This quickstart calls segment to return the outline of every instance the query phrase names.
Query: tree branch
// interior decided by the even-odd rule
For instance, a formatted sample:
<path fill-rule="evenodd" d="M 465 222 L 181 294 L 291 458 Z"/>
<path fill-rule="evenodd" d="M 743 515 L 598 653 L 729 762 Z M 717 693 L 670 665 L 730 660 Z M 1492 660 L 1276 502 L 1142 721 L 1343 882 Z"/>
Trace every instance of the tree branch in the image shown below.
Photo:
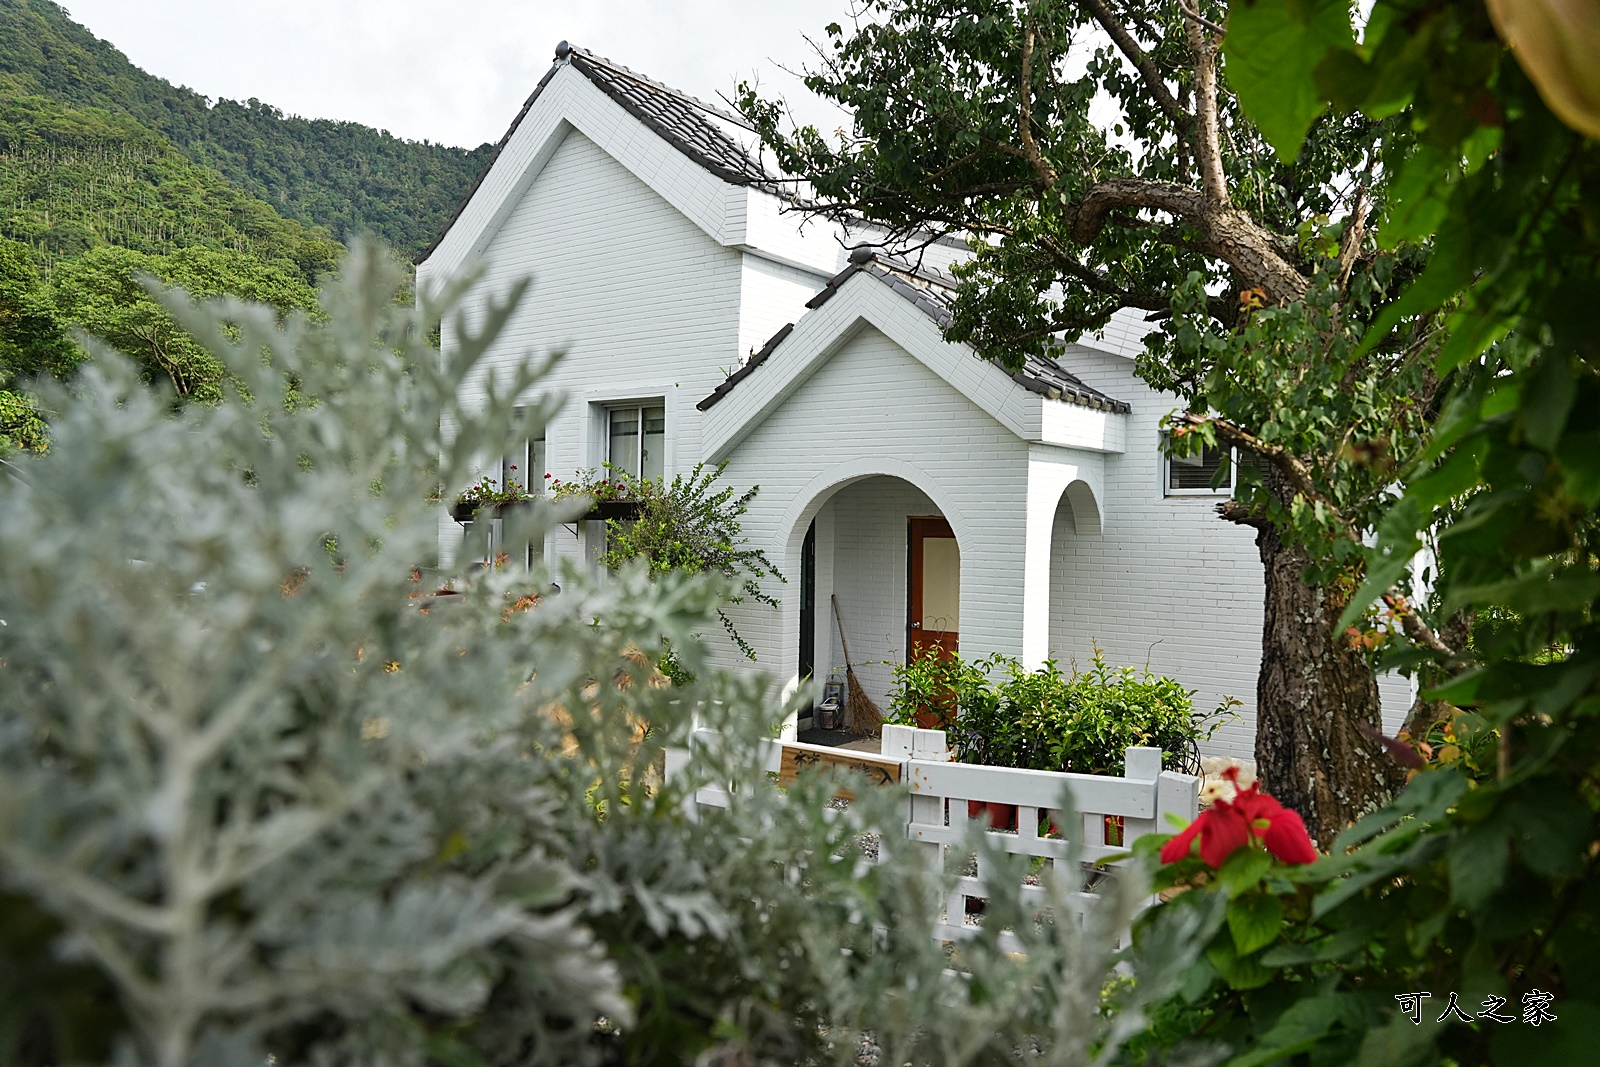
<path fill-rule="evenodd" d="M 1279 252 L 1277 237 L 1241 210 L 1211 200 L 1198 190 L 1171 182 L 1134 178 L 1114 178 L 1095 183 L 1070 213 L 1068 231 L 1072 242 L 1089 246 L 1104 228 L 1109 214 L 1119 208 L 1162 210 L 1193 224 L 1200 235 L 1193 250 L 1223 260 L 1265 293 L 1270 302 L 1279 306 L 1303 297 L 1309 285 L 1305 277 Z"/>
<path fill-rule="evenodd" d="M 1383 596 L 1383 600 L 1400 622 L 1403 630 L 1413 642 L 1429 649 L 1442 657 L 1448 662 L 1457 660 L 1460 654 L 1442 639 L 1411 606 L 1408 600 L 1396 586 L 1390 586 Z"/>
<path fill-rule="evenodd" d="M 1063 248 L 1047 235 L 1041 235 L 1034 244 L 1049 256 L 1055 269 L 1081 282 L 1089 289 L 1115 299 L 1122 305 L 1149 311 L 1170 311 L 1171 294 L 1117 285 L 1102 273 L 1084 264 L 1068 250 Z"/>
<path fill-rule="evenodd" d="M 1185 26 L 1194 62 L 1195 92 L 1196 163 L 1201 177 L 1201 186 L 1208 202 L 1219 210 L 1231 206 L 1221 154 L 1218 111 L 1217 52 L 1215 42 L 1208 38 L 1197 23 L 1186 19 Z"/>
<path fill-rule="evenodd" d="M 1207 30 L 1221 37 L 1226 33 L 1225 28 L 1205 18 L 1199 11 L 1184 0 L 1178 0 L 1178 5 L 1183 14 Z"/>
<path fill-rule="evenodd" d="M 1230 499 L 1215 506 L 1218 515 L 1226 521 L 1259 529 L 1264 528 L 1269 524 L 1265 515 L 1260 509 L 1247 507 L 1242 502 Z"/>
<path fill-rule="evenodd" d="M 1344 288 L 1359 258 L 1369 206 L 1366 183 L 1364 179 L 1357 187 L 1351 208 L 1350 218 L 1341 239 L 1338 282 L 1340 289 Z"/>
<path fill-rule="evenodd" d="M 1103 228 L 1108 214 L 1117 208 L 1145 208 L 1165 211 L 1190 221 L 1203 228 L 1205 205 L 1199 191 L 1175 183 L 1135 178 L 1114 178 L 1095 183 L 1073 209 L 1068 230 L 1073 242 L 1085 245 L 1091 244 Z"/>
<path fill-rule="evenodd" d="M 1102 0 L 1080 0 L 1081 5 L 1105 31 L 1141 76 L 1157 106 L 1172 120 L 1178 129 L 1180 137 L 1185 137 L 1194 117 L 1178 103 L 1154 63 L 1122 23 L 1111 12 Z"/>
<path fill-rule="evenodd" d="M 1310 499 L 1321 500 L 1333 515 L 1339 519 L 1341 526 L 1349 527 L 1343 518 L 1317 490 L 1309 467 L 1295 454 L 1282 446 L 1265 442 L 1225 419 L 1210 418 L 1192 413 L 1184 413 L 1178 421 L 1192 427 L 1212 425 L 1219 439 L 1245 448 L 1272 461 L 1290 481 L 1296 491 Z"/>
<path fill-rule="evenodd" d="M 1024 24 L 1020 66 L 1019 105 L 1019 133 L 1024 157 L 1032 167 L 1046 189 L 1053 188 L 1058 180 L 1058 173 L 1045 158 L 1039 148 L 1032 131 L 1031 101 L 1032 91 L 1032 59 L 1036 47 L 1037 27 L 1036 19 L 1030 14 Z"/>

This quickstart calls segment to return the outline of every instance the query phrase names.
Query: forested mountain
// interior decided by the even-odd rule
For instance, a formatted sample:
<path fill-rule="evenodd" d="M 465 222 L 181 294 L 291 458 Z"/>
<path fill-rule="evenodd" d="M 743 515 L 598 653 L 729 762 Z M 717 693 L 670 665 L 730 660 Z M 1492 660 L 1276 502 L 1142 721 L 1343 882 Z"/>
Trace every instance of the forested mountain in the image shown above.
<path fill-rule="evenodd" d="M 335 265 L 340 248 L 329 233 L 280 216 L 271 206 L 241 190 L 212 168 L 196 164 L 168 140 L 125 114 L 93 107 L 69 105 L 46 96 L 22 92 L 14 75 L 0 75 L 0 234 L 33 247 L 41 269 L 48 273 L 58 260 L 77 256 L 100 244 L 112 244 L 155 256 L 197 246 L 247 253 L 260 259 L 286 261 L 308 283 Z"/>
<path fill-rule="evenodd" d="M 167 139 L 193 161 L 213 168 L 243 190 L 271 205 L 283 216 L 328 229 L 337 238 L 362 229 L 375 234 L 408 255 L 422 250 L 437 235 L 473 182 L 493 147 L 486 145 L 470 150 L 404 140 L 356 123 L 294 118 L 259 100 L 216 102 L 140 70 L 109 43 L 99 40 L 50 0 L 0 0 L 0 72 L 13 78 L 10 91 L 40 95 L 77 107 L 88 107 L 125 115 Z"/>
<path fill-rule="evenodd" d="M 0 0 L 0 450 L 46 447 L 48 414 L 40 411 L 26 384 L 40 374 L 66 379 L 89 354 L 75 339 L 85 333 L 105 340 L 137 359 L 150 381 L 170 387 L 182 401 L 212 402 L 222 397 L 222 368 L 191 342 L 143 285 L 146 275 L 197 296 L 234 295 L 288 309 L 316 309 L 315 285 L 340 259 L 342 237 L 360 230 L 376 234 L 407 258 L 430 243 L 446 222 L 491 152 L 490 145 L 468 150 L 403 140 L 359 124 L 289 117 L 261 102 L 212 101 L 142 71 L 48 0 Z"/>

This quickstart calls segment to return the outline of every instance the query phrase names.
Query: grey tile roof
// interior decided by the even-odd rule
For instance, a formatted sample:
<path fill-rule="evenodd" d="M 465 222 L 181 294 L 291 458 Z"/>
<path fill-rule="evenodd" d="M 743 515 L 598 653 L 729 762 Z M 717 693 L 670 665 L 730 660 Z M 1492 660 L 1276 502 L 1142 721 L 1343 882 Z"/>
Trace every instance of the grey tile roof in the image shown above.
<path fill-rule="evenodd" d="M 870 274 L 923 312 L 944 330 L 953 321 L 948 302 L 954 291 L 954 281 L 943 273 L 929 268 L 913 271 L 904 266 L 858 250 L 848 267 L 830 280 L 806 305 L 809 310 L 819 308 L 835 295 L 841 285 L 856 273 Z M 1020 369 L 1013 372 L 987 360 L 999 373 L 1004 373 L 1028 390 L 1051 399 L 1121 414 L 1130 414 L 1131 406 L 1086 384 L 1051 357 L 1028 355 Z M 761 364 L 794 327 L 792 323 L 778 332 L 759 353 L 731 375 L 696 406 L 703 411 L 712 407 Z"/>
<path fill-rule="evenodd" d="M 709 395 L 697 403 L 697 409 L 701 411 L 708 410 L 734 389 L 737 384 L 756 370 L 794 329 L 794 323 L 789 323 L 778 330 L 765 344 L 762 349 L 755 353 L 740 367 L 734 371 Z"/>
<path fill-rule="evenodd" d="M 607 95 L 700 166 L 731 184 L 770 185 L 774 180 L 745 146 L 760 142 L 752 126 L 741 117 L 668 87 L 585 49 L 573 47 L 569 62 Z"/>
<path fill-rule="evenodd" d="M 562 66 L 571 65 L 603 92 L 698 165 L 730 184 L 753 185 L 792 199 L 794 189 L 782 189 L 777 178 L 767 173 L 754 151 L 760 140 L 747 120 L 657 82 L 587 50 L 561 43 L 554 63 L 534 89 L 484 165 L 476 181 L 434 241 L 414 261 L 425 262 L 455 224 L 548 83 Z"/>
<path fill-rule="evenodd" d="M 562 42 L 553 65 L 539 82 L 496 147 L 473 186 L 439 236 L 415 261 L 426 261 L 457 220 L 544 89 L 562 66 L 570 64 L 613 100 L 702 168 L 732 184 L 753 185 L 793 200 L 796 190 L 780 188 L 779 180 L 764 170 L 755 147 L 760 143 L 749 123 L 739 116 L 699 100 L 588 51 Z M 915 305 L 943 328 L 952 321 L 948 301 L 953 292 L 954 281 L 931 267 L 914 270 L 883 257 L 864 255 L 858 250 L 849 266 L 806 304 L 808 308 L 820 307 L 853 273 L 868 272 Z M 1088 386 L 1049 357 L 1028 356 L 1020 370 L 1008 373 L 1022 386 L 1047 398 L 1127 414 L 1130 406 Z M 776 333 L 761 349 L 696 406 L 707 411 L 760 366 L 794 327 L 791 323 Z"/>

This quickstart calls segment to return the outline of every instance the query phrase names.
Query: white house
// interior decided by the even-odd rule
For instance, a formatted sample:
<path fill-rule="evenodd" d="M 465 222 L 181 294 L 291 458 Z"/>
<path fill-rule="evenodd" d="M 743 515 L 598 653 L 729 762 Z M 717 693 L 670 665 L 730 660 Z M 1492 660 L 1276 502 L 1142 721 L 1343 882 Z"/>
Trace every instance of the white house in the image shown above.
<path fill-rule="evenodd" d="M 935 633 L 971 657 L 999 651 L 1030 661 L 1086 662 L 1097 643 L 1112 662 L 1148 666 L 1193 688 L 1203 709 L 1230 695 L 1244 701 L 1242 721 L 1219 734 L 1210 752 L 1250 756 L 1262 617 L 1262 576 L 1252 532 L 1215 516 L 1214 461 L 1182 465 L 1161 455 L 1159 422 L 1179 401 L 1149 389 L 1132 372 L 1144 326 L 1133 314 L 1014 375 L 941 336 L 949 290 L 941 270 L 965 249 L 938 244 L 915 270 L 829 226 L 787 210 L 785 194 L 761 163 L 756 138 L 740 119 L 564 42 L 552 67 L 529 98 L 448 230 L 416 266 L 419 289 L 483 263 L 468 313 L 528 274 L 535 282 L 487 369 L 560 348 L 568 353 L 547 384 L 568 394 L 567 407 L 517 464 L 536 483 L 610 461 L 639 472 L 670 475 L 725 460 L 731 485 L 760 487 L 744 528 L 787 575 L 780 611 L 745 604 L 734 618 L 764 667 L 785 681 L 842 670 L 843 655 L 828 599 L 837 594 L 858 676 L 881 705 L 889 688 L 889 664 Z M 549 562 L 589 559 L 605 533 L 602 523 L 578 523 L 543 546 Z M 1410 700 L 1403 680 L 1384 683 L 1392 730 Z M 460 531 L 444 518 L 440 545 L 448 557 Z"/>

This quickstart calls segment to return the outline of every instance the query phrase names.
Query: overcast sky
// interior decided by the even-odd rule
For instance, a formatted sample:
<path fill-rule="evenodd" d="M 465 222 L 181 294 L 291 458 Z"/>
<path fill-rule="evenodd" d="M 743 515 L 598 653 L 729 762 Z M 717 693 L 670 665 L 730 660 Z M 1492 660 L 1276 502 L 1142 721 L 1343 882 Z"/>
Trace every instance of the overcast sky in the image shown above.
<path fill-rule="evenodd" d="M 758 76 L 765 88 L 789 98 L 803 118 L 829 128 L 841 124 L 839 114 L 806 99 L 805 89 L 780 68 L 797 68 L 811 57 L 803 35 L 821 39 L 824 25 L 848 18 L 849 0 L 304 0 L 243 4 L 220 0 L 61 0 L 74 19 L 117 47 L 142 69 L 213 98 L 257 99 L 306 117 L 354 120 L 411 139 L 469 147 L 499 139 L 552 60 L 554 46 L 563 38 L 713 103 L 741 80 Z"/>

